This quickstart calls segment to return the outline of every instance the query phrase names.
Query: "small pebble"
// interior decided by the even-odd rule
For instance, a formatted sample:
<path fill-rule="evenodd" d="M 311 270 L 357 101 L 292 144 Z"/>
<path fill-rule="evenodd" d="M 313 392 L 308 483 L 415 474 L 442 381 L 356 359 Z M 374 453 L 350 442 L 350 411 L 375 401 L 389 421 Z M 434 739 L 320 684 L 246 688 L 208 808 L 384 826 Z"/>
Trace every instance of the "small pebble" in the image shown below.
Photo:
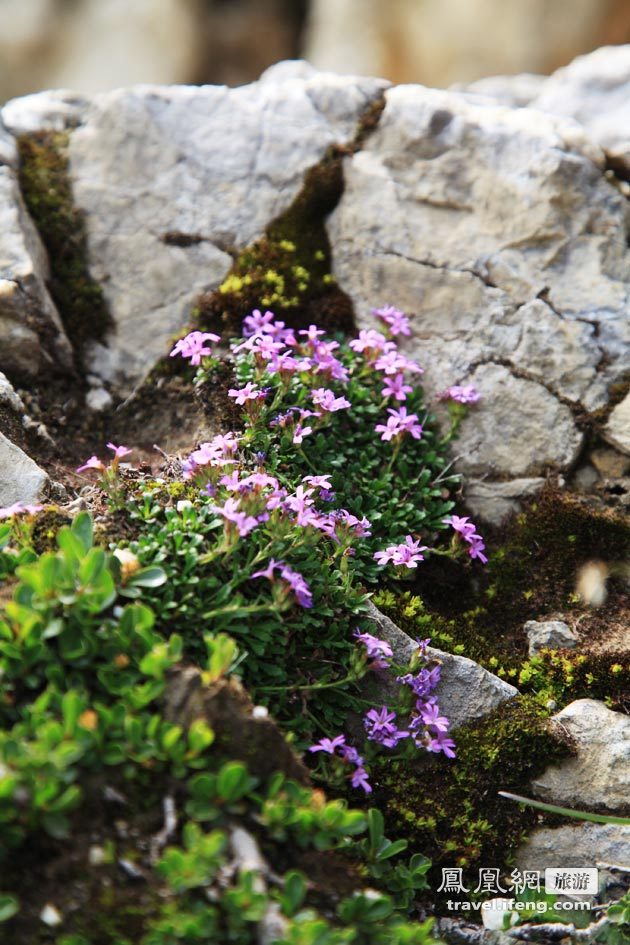
<path fill-rule="evenodd" d="M 48 902 L 41 911 L 39 918 L 45 924 L 50 927 L 56 927 L 63 923 L 63 917 L 57 908 Z"/>
<path fill-rule="evenodd" d="M 89 848 L 88 859 L 90 865 L 95 866 L 103 865 L 106 861 L 106 854 L 104 849 L 100 846 L 94 845 Z"/>
<path fill-rule="evenodd" d="M 268 710 L 266 706 L 258 705 L 253 707 L 252 714 L 252 718 L 257 719 L 263 719 L 268 717 Z"/>

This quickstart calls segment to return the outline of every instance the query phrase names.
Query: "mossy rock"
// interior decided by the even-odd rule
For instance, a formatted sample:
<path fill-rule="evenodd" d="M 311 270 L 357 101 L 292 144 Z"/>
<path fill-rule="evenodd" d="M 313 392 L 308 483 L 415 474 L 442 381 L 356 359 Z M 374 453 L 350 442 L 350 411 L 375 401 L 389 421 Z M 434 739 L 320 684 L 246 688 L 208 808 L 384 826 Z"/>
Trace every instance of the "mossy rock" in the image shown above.
<path fill-rule="evenodd" d="M 483 720 L 459 728 L 455 734 L 458 758 L 450 762 L 441 758 L 414 765 L 405 760 L 382 759 L 373 765 L 374 799 L 385 815 L 388 835 L 406 837 L 411 849 L 420 850 L 432 859 L 436 879 L 442 867 L 463 867 L 471 879 L 478 866 L 504 866 L 526 834 L 539 820 L 539 815 L 498 797 L 499 789 L 523 794 L 530 781 L 552 763 L 569 755 L 572 749 L 569 739 L 563 740 L 548 725 L 548 714 L 533 697 L 522 696 L 499 707 Z"/>
<path fill-rule="evenodd" d="M 84 214 L 74 204 L 67 151 L 69 139 L 68 133 L 43 131 L 19 136 L 18 145 L 20 158 L 19 177 L 21 190 L 28 210 L 47 250 L 50 263 L 49 289 L 60 314 L 66 332 L 76 351 L 80 352 L 88 340 L 102 340 L 112 324 L 102 289 L 89 273 L 86 229 Z"/>
<path fill-rule="evenodd" d="M 201 326 L 229 335 L 239 335 L 243 319 L 256 308 L 269 309 L 293 327 L 305 327 L 313 323 L 330 332 L 351 332 L 354 326 L 352 301 L 336 284 L 331 272 L 331 250 L 324 221 L 337 204 L 343 192 L 342 151 L 332 148 L 324 159 L 307 172 L 302 189 L 289 208 L 269 225 L 263 237 L 241 252 L 236 258 L 232 269 L 218 290 L 202 296 L 198 304 L 196 319 Z"/>

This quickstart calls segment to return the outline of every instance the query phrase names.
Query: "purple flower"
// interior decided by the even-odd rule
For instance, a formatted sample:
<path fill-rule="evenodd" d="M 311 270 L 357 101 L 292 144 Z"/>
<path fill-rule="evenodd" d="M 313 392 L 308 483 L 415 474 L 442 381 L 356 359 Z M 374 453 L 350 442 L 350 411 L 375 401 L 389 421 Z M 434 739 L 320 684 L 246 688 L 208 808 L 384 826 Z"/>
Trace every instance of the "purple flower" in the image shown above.
<path fill-rule="evenodd" d="M 313 606 L 312 598 L 312 594 L 309 586 L 302 575 L 292 569 L 282 561 L 277 561 L 271 559 L 266 569 L 258 571 L 252 575 L 252 578 L 265 577 L 272 581 L 274 580 L 274 572 L 276 568 L 280 568 L 280 576 L 294 593 L 297 603 L 304 608 L 309 608 Z"/>
<path fill-rule="evenodd" d="M 390 748 L 396 747 L 399 741 L 409 736 L 409 731 L 400 731 L 395 723 L 396 717 L 396 712 L 390 712 L 387 706 L 383 706 L 380 710 L 374 709 L 369 710 L 364 717 L 364 723 L 367 733 L 368 739 L 376 742 Z"/>
<path fill-rule="evenodd" d="M 101 462 L 95 454 L 87 460 L 85 464 L 77 468 L 76 472 L 79 473 L 89 469 L 95 469 L 102 472 L 105 470 L 105 466 L 102 461 Z"/>
<path fill-rule="evenodd" d="M 383 351 L 391 350 L 394 346 L 392 342 L 389 342 L 383 334 L 373 329 L 363 330 L 360 331 L 357 339 L 354 339 L 349 342 L 349 347 L 357 353 L 363 353 L 367 351 L 373 354 Z"/>
<path fill-rule="evenodd" d="M 216 512 L 235 525 L 241 537 L 247 536 L 259 523 L 257 519 L 239 510 L 239 500 L 234 498 L 228 498 L 225 502 L 223 506 L 212 506 L 212 510 Z"/>
<path fill-rule="evenodd" d="M 399 566 L 403 565 L 409 568 L 417 568 L 417 562 L 425 560 L 422 552 L 429 549 L 427 546 L 420 546 L 418 541 L 414 540 L 411 535 L 407 535 L 403 543 L 387 547 L 384 551 L 379 551 L 374 554 L 374 559 L 379 565 L 384 565 L 391 561 L 394 565 Z"/>
<path fill-rule="evenodd" d="M 247 401 L 264 399 L 267 391 L 256 388 L 252 382 L 248 382 L 242 389 L 230 389 L 228 392 L 228 396 L 234 398 L 237 405 L 244 405 Z"/>
<path fill-rule="evenodd" d="M 445 524 L 449 524 L 455 531 L 461 535 L 463 540 L 470 545 L 468 552 L 471 558 L 480 560 L 484 565 L 488 560 L 484 553 L 485 549 L 485 543 L 481 535 L 477 534 L 475 525 L 471 522 L 467 516 L 463 517 L 453 515 L 443 520 Z"/>
<path fill-rule="evenodd" d="M 395 336 L 401 334 L 409 336 L 411 332 L 409 321 L 406 315 L 401 311 L 392 306 L 385 306 L 381 308 L 372 310 L 373 314 L 382 320 L 388 327 L 391 335 Z"/>
<path fill-rule="evenodd" d="M 192 365 L 196 366 L 200 365 L 202 356 L 212 356 L 212 350 L 205 345 L 206 340 L 217 344 L 220 340 L 220 336 L 212 333 L 197 331 L 192 331 L 182 339 L 178 340 L 170 353 L 170 358 L 179 354 L 184 358 L 189 358 Z"/>
<path fill-rule="evenodd" d="M 452 758 L 456 757 L 454 749 L 455 747 L 455 742 L 449 737 L 442 732 L 438 731 L 435 737 L 431 738 L 426 746 L 426 750 L 434 753 L 443 752 L 447 757 Z"/>
<path fill-rule="evenodd" d="M 385 441 L 389 441 L 408 432 L 415 439 L 421 439 L 423 428 L 419 422 L 416 414 L 408 414 L 405 405 L 397 409 L 388 408 L 388 412 L 390 416 L 387 420 L 386 425 L 378 424 L 375 427 L 375 432 L 381 432 L 381 440 Z"/>
<path fill-rule="evenodd" d="M 308 484 L 315 488 L 323 489 L 329 489 L 331 486 L 331 474 L 326 474 L 322 475 L 310 475 L 303 477 L 303 482 Z"/>
<path fill-rule="evenodd" d="M 110 442 L 106 446 L 114 452 L 114 460 L 118 460 L 126 456 L 131 454 L 133 450 L 124 446 L 116 446 L 114 443 Z"/>
<path fill-rule="evenodd" d="M 381 392 L 384 397 L 395 397 L 398 401 L 402 401 L 406 400 L 406 395 L 412 392 L 413 388 L 411 386 L 404 383 L 404 376 L 402 373 L 392 376 L 386 376 L 383 382 L 384 386 Z"/>
<path fill-rule="evenodd" d="M 396 679 L 399 683 L 410 686 L 415 695 L 420 699 L 426 700 L 426 698 L 437 685 L 440 680 L 441 672 L 441 667 L 439 664 L 430 670 L 425 667 L 421 669 L 415 676 L 409 673 Z"/>
<path fill-rule="evenodd" d="M 21 514 L 27 514 L 32 515 L 42 510 L 45 506 L 34 504 L 24 504 L 20 502 L 16 502 L 10 506 L 0 508 L 0 521 Z"/>
<path fill-rule="evenodd" d="M 335 397 L 334 391 L 321 387 L 312 390 L 312 398 L 315 405 L 320 407 L 327 412 L 335 412 L 339 410 L 351 407 L 351 403 L 343 396 Z"/>
<path fill-rule="evenodd" d="M 367 795 L 372 792 L 372 788 L 368 781 L 368 772 L 362 767 L 357 767 L 351 777 L 351 781 L 352 787 L 356 788 L 361 787 Z"/>
<path fill-rule="evenodd" d="M 450 387 L 438 395 L 438 399 L 443 400 L 449 400 L 464 404 L 475 403 L 480 399 L 480 395 L 473 385 L 467 385 L 463 386 L 455 385 Z"/>
<path fill-rule="evenodd" d="M 423 369 L 414 361 L 408 358 L 400 352 L 393 346 L 382 353 L 378 359 L 374 362 L 374 368 L 379 371 L 383 371 L 385 374 L 392 375 L 402 372 L 406 370 L 415 373 L 423 373 Z"/>
<path fill-rule="evenodd" d="M 268 332 L 274 334 L 275 322 L 274 324 L 275 317 L 274 313 L 270 311 L 266 311 L 264 315 L 256 308 L 252 313 L 243 320 L 243 337 L 249 337 L 258 333 Z"/>
<path fill-rule="evenodd" d="M 366 648 L 368 661 L 370 659 L 372 668 L 377 669 L 383 669 L 389 667 L 389 661 L 385 658 L 393 655 L 392 647 L 387 641 L 381 640 L 366 632 L 361 633 L 358 628 L 354 633 L 358 641 L 362 643 Z"/>
<path fill-rule="evenodd" d="M 341 734 L 332 739 L 324 737 L 320 741 L 309 748 L 309 752 L 318 752 L 322 751 L 329 754 L 333 755 L 338 747 L 345 746 L 345 736 Z"/>
<path fill-rule="evenodd" d="M 293 437 L 292 442 L 296 445 L 301 445 L 305 436 L 309 435 L 313 432 L 313 428 L 310 426 L 302 426 L 302 422 L 298 422 L 295 427 L 293 433 Z"/>
<path fill-rule="evenodd" d="M 340 756 L 346 761 L 359 767 L 362 767 L 364 763 L 363 759 L 359 754 L 355 747 L 348 745 L 344 745 L 340 750 Z"/>
<path fill-rule="evenodd" d="M 311 324 L 308 329 L 298 331 L 298 334 L 306 337 L 306 341 L 312 343 L 318 343 L 320 336 L 325 336 L 325 330 L 319 329 L 315 325 Z"/>
<path fill-rule="evenodd" d="M 431 702 L 423 705 L 420 709 L 420 717 L 425 725 L 433 727 L 439 732 L 446 732 L 450 725 L 448 718 L 440 715 L 440 710 L 437 702 Z"/>

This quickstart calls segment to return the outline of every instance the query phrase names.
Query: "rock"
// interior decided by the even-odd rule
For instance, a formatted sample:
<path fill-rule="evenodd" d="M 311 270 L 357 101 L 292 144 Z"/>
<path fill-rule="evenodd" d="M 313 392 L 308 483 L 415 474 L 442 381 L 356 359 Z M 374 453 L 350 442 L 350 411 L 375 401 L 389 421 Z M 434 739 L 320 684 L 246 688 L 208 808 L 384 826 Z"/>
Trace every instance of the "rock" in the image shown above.
<path fill-rule="evenodd" d="M 0 340 L 0 369 L 12 376 L 32 378 L 45 366 L 69 370 L 72 364 L 72 350 L 55 307 L 46 287 L 48 264 L 46 253 L 22 200 L 15 172 L 7 166 L 0 166 Z"/>
<path fill-rule="evenodd" d="M 431 658 L 439 659 L 442 664 L 441 680 L 435 690 L 441 710 L 450 720 L 452 729 L 485 716 L 504 702 L 519 694 L 517 689 L 481 667 L 471 659 L 447 653 L 436 648 L 429 647 L 426 654 Z M 394 662 L 403 664 L 408 662 L 417 648 L 417 643 L 413 640 L 373 604 L 368 602 L 367 617 L 377 625 L 373 634 L 386 641 L 392 646 Z M 391 676 L 379 679 L 377 685 L 384 702 L 396 696 L 399 686 Z"/>
<path fill-rule="evenodd" d="M 630 393 L 628 393 L 622 401 L 615 406 L 608 419 L 608 421 L 603 431 L 603 435 L 607 441 L 627 455 L 630 455 Z"/>
<path fill-rule="evenodd" d="M 17 502 L 28 504 L 34 504 L 41 498 L 42 492 L 48 480 L 47 474 L 19 447 L 0 432 L 0 507 L 10 506 Z"/>
<path fill-rule="evenodd" d="M 304 63 L 283 63 L 265 73 L 259 82 L 233 90 L 223 87 L 141 87 L 95 96 L 70 140 L 69 153 L 75 203 L 85 212 L 91 273 L 102 286 L 115 325 L 106 345 L 95 344 L 88 358 L 88 369 L 127 395 L 168 348 L 169 339 L 185 325 L 200 292 L 217 287 L 233 265 L 228 250 L 241 249 L 261 235 L 267 224 L 290 204 L 302 186 L 305 170 L 321 159 L 330 145 L 351 142 L 364 109 L 379 96 L 386 83 L 375 79 L 355 79 L 319 74 Z M 5 121 L 22 110 L 19 101 L 4 107 Z M 189 237 L 188 245 L 176 245 L 167 237 L 174 232 Z M 46 108 L 42 109 L 42 127 L 47 127 Z M 30 100 L 29 111 L 35 112 L 38 104 Z"/>
<path fill-rule="evenodd" d="M 614 449 L 600 448 L 591 451 L 589 455 L 590 460 L 600 476 L 604 478 L 620 478 L 630 471 L 630 458 L 621 454 Z"/>
<path fill-rule="evenodd" d="M 572 703 L 553 717 L 553 721 L 576 739 L 577 755 L 549 768 L 532 783 L 532 790 L 539 799 L 562 806 L 585 810 L 604 809 L 623 812 L 630 809 L 630 716 L 609 710 L 603 703 L 590 699 L 581 699 Z"/>
<path fill-rule="evenodd" d="M 0 165 L 5 164 L 16 169 L 18 162 L 17 146 L 15 140 L 0 120 Z"/>
<path fill-rule="evenodd" d="M 456 449 L 459 471 L 485 481 L 486 495 L 492 483 L 525 480 L 527 489 L 549 469 L 566 470 L 575 461 L 583 440 L 574 418 L 579 411 L 592 411 L 606 404 L 610 384 L 624 376 L 630 334 L 627 310 L 630 293 L 630 258 L 625 241 L 627 205 L 617 188 L 604 177 L 604 155 L 574 122 L 527 110 L 473 104 L 465 95 L 410 86 L 388 89 L 381 121 L 362 149 L 344 161 L 346 186 L 341 202 L 328 221 L 336 277 L 354 301 L 359 327 L 373 326 L 371 307 L 387 302 L 411 313 L 414 336 L 405 347 L 425 366 L 424 382 L 430 396 L 453 383 L 474 383 L 484 396 L 463 423 Z M 510 502 L 517 499 L 517 486 L 512 484 Z"/>
<path fill-rule="evenodd" d="M 61 132 L 79 125 L 90 101 L 76 92 L 63 89 L 52 89 L 14 99 L 6 103 L 2 110 L 3 121 L 14 136 L 37 132 L 43 128 L 56 132 Z"/>
<path fill-rule="evenodd" d="M 573 118 L 585 127 L 590 137 L 604 149 L 612 163 L 618 168 L 630 173 L 630 45 L 605 46 L 576 59 L 567 66 L 556 71 L 542 86 L 539 92 L 530 102 L 530 107 L 554 114 Z"/>
<path fill-rule="evenodd" d="M 530 620 L 525 623 L 524 628 L 529 644 L 529 656 L 536 655 L 543 648 L 557 649 L 562 648 L 574 648 L 578 642 L 578 637 L 563 621 L 557 620 L 538 621 Z"/>
<path fill-rule="evenodd" d="M 570 868 L 595 867 L 597 863 L 613 865 L 627 865 L 630 861 L 630 826 L 624 826 L 583 822 L 555 828 L 538 828 L 531 833 L 527 840 L 516 852 L 514 862 L 517 870 L 537 870 L 542 873 L 548 867 Z"/>
<path fill-rule="evenodd" d="M 485 99 L 509 107 L 526 107 L 540 92 L 548 77 L 544 75 L 527 73 L 522 74 L 489 76 L 468 84 L 458 83 L 451 86 L 451 91 L 464 92 L 471 96 L 471 101 L 483 104 Z"/>
<path fill-rule="evenodd" d="M 464 483 L 464 490 L 466 505 L 474 515 L 492 525 L 500 525 L 508 515 L 518 511 L 521 501 L 524 497 L 533 496 L 541 490 L 546 481 L 541 477 L 509 480 L 505 482 L 489 482 L 472 478 L 467 478 Z"/>

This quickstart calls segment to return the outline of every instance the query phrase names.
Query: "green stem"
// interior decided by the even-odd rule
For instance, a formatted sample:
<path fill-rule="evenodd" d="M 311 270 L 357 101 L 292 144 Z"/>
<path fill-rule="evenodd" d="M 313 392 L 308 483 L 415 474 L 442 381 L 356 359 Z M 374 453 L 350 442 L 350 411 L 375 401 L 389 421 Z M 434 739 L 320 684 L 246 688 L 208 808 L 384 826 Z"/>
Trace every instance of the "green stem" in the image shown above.
<path fill-rule="evenodd" d="M 308 684 L 295 686 L 277 686 L 257 687 L 257 691 L 263 692 L 288 691 L 292 692 L 297 691 L 311 691 L 338 688 L 350 682 L 356 681 L 360 678 L 356 673 L 352 673 L 341 679 L 333 682 Z"/>

